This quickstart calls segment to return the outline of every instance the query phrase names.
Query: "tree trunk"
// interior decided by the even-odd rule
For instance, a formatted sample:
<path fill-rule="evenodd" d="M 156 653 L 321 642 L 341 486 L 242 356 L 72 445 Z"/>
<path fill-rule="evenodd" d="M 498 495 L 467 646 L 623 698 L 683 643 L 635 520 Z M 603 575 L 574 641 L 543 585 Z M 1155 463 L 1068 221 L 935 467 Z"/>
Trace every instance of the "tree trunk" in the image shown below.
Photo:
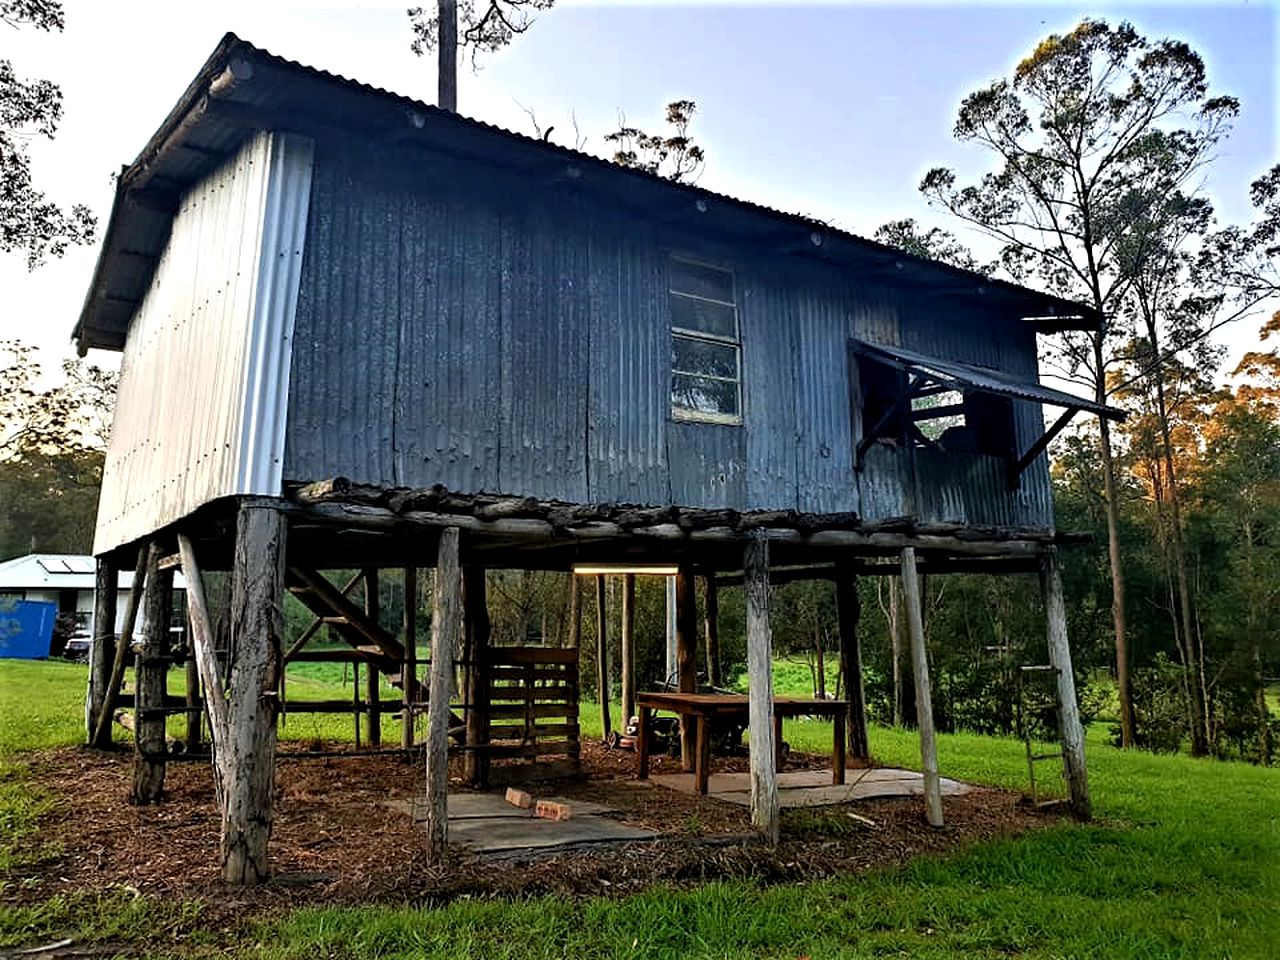
<path fill-rule="evenodd" d="M 381 743 L 381 723 L 380 702 L 381 672 L 371 661 L 366 667 L 366 740 L 370 747 L 378 747 Z M 379 575 L 377 568 L 366 568 L 364 572 L 364 600 L 365 612 L 371 622 L 377 625 L 380 614 Z"/>
<path fill-rule="evenodd" d="M 704 579 L 705 585 L 704 625 L 705 651 L 708 683 L 713 686 L 721 686 L 722 680 L 718 614 L 718 589 L 715 577 L 715 572 L 711 571 Z"/>
<path fill-rule="evenodd" d="M 606 583 L 604 575 L 596 575 L 597 648 L 597 698 L 599 702 L 601 714 L 602 738 L 607 740 L 612 731 L 609 688 Z"/>
<path fill-rule="evenodd" d="M 418 698 L 417 643 L 417 621 L 418 591 L 417 568 L 410 566 L 403 570 L 404 597 L 403 624 L 405 638 L 401 674 L 402 712 L 402 748 L 408 752 L 415 746 L 415 732 L 414 705 Z"/>
<path fill-rule="evenodd" d="M 1068 638 L 1065 603 L 1055 547 L 1048 547 L 1043 557 L 1041 576 L 1047 627 L 1047 645 L 1050 664 L 1056 669 L 1057 693 L 1064 772 L 1070 792 L 1070 805 L 1074 815 L 1087 821 L 1092 814 L 1087 778 L 1083 728 L 1080 719 Z"/>
<path fill-rule="evenodd" d="M 286 523 L 282 513 L 271 507 L 246 505 L 239 507 L 233 571 L 231 616 L 234 655 L 227 695 L 227 729 L 225 743 L 214 743 L 223 789 L 221 858 L 223 879 L 234 884 L 255 884 L 268 878 L 268 843 L 271 835 L 278 706 L 277 688 L 282 656 Z"/>
<path fill-rule="evenodd" d="M 635 712 L 635 669 L 634 642 L 635 600 L 636 582 L 634 574 L 626 574 L 623 579 L 623 588 L 621 602 L 621 673 L 622 726 L 625 730 Z"/>
<path fill-rule="evenodd" d="M 1119 702 L 1122 748 L 1135 746 L 1135 728 L 1130 677 L 1125 604 L 1125 582 L 1120 553 L 1119 530 L 1119 516 L 1114 462 L 1112 452 L 1109 420 L 1099 417 L 1100 449 L 1103 473 L 1105 506 L 1108 532 L 1108 553 L 1112 586 L 1112 613 L 1115 643 L 1117 692 Z M 1104 385 L 1100 378 L 1095 398 L 1100 404 L 1106 401 Z M 1097 360 L 1101 365 L 1100 344 L 1097 349 Z"/>
<path fill-rule="evenodd" d="M 457 0 L 438 0 L 438 107 L 451 112 L 457 112 Z"/>
<path fill-rule="evenodd" d="M 466 742 L 469 748 L 466 755 L 464 777 L 474 786 L 481 787 L 487 785 L 489 773 L 489 757 L 483 748 L 489 743 L 489 653 L 492 629 L 488 610 L 486 572 L 483 567 L 468 566 L 463 573 L 463 586 L 467 642 L 470 664 L 465 672 L 467 684 Z"/>
<path fill-rule="evenodd" d="M 696 665 L 696 604 L 693 574 L 682 564 L 676 578 L 676 638 L 679 693 L 695 693 L 697 688 Z M 695 731 L 693 723 L 687 718 L 681 717 L 682 768 L 687 771 L 693 770 L 696 746 L 694 739 Z"/>

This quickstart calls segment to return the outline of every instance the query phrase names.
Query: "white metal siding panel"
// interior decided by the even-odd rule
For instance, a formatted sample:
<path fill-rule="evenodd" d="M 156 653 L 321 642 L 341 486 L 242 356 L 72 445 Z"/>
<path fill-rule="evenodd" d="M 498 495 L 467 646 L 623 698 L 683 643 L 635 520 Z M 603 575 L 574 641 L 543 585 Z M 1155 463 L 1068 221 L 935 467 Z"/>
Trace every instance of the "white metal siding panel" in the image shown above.
<path fill-rule="evenodd" d="M 186 194 L 149 288 L 133 318 L 124 352 L 119 391 L 104 472 L 94 550 L 99 554 L 142 537 L 222 495 L 278 492 L 291 333 L 309 190 L 309 142 L 263 133 L 248 141 L 237 154 Z"/>

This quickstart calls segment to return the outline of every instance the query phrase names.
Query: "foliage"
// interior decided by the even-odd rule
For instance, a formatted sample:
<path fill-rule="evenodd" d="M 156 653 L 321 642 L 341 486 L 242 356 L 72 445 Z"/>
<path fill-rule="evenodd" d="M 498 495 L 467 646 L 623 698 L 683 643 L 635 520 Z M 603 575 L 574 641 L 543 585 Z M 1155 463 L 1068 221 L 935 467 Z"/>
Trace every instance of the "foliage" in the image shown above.
<path fill-rule="evenodd" d="M 0 342 L 0 559 L 33 551 L 87 553 L 91 547 L 110 414 L 115 398 L 116 375 L 76 361 L 64 361 L 61 381 L 50 387 L 41 387 L 42 373 L 33 348 L 16 341 Z"/>
<path fill-rule="evenodd" d="M 665 122 L 670 129 L 666 135 L 647 133 L 639 128 L 627 124 L 625 117 L 620 117 L 619 129 L 606 135 L 604 139 L 616 148 L 611 160 L 619 165 L 637 169 L 677 182 L 695 183 L 704 166 L 706 152 L 690 136 L 689 129 L 697 109 L 696 101 L 684 99 L 671 102 L 666 107 Z"/>
<path fill-rule="evenodd" d="M 873 239 L 880 243 L 902 250 L 908 253 L 986 275 L 994 274 L 997 265 L 980 263 L 968 248 L 951 233 L 935 226 L 925 231 L 913 217 L 887 222 L 878 227 L 873 235 Z"/>
<path fill-rule="evenodd" d="M 24 253 L 29 269 L 35 269 L 49 257 L 60 257 L 69 245 L 87 243 L 93 239 L 96 219 L 86 206 L 77 204 L 66 211 L 46 198 L 33 182 L 28 143 L 33 136 L 53 140 L 62 116 L 62 94 L 57 85 L 47 80 L 26 81 L 18 77 L 9 59 L 0 59 L 0 249 L 3 253 Z M 64 23 L 62 4 L 56 0 L 0 0 L 0 22 L 13 29 L 29 26 L 42 31 L 62 31 Z"/>
<path fill-rule="evenodd" d="M 460 0 L 457 5 L 457 13 L 461 29 L 459 43 L 471 49 L 473 61 L 478 52 L 495 53 L 533 25 L 535 13 L 551 9 L 556 0 L 483 0 L 483 7 L 478 10 L 475 0 Z M 420 57 L 437 48 L 440 35 L 439 8 L 435 6 L 409 8 L 407 12 L 413 35 L 411 51 Z"/>

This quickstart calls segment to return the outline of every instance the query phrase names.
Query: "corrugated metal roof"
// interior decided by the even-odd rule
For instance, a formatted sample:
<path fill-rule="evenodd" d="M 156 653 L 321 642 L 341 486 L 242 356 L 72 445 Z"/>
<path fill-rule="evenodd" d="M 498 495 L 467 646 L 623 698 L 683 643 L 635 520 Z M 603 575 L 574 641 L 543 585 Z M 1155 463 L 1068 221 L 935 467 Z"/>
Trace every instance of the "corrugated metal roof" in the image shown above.
<path fill-rule="evenodd" d="M 94 557 L 82 555 L 30 554 L 0 563 L 0 590 L 94 590 L 96 565 Z M 132 589 L 133 571 L 123 570 L 118 573 L 118 585 L 121 590 Z M 175 589 L 185 589 L 185 582 L 180 571 L 175 571 Z"/>
<path fill-rule="evenodd" d="M 740 244 L 768 244 L 768 248 L 852 265 L 906 287 L 922 287 L 962 299 L 979 298 L 990 306 L 1033 321 L 1041 331 L 1097 328 L 1098 317 L 1086 306 L 921 258 L 832 227 L 822 222 L 626 168 L 594 156 L 517 133 L 270 54 L 228 33 L 135 161 L 121 173 L 104 242 L 82 313 L 73 333 L 82 351 L 93 346 L 120 350 L 131 317 L 149 283 L 182 193 L 234 151 L 248 134 L 261 129 L 291 130 L 312 136 L 325 130 L 347 136 L 354 134 L 409 143 L 518 170 L 551 175 L 601 199 L 658 220 L 677 220 Z"/>
<path fill-rule="evenodd" d="M 951 382 L 959 386 L 1050 405 L 1083 410 L 1114 420 L 1126 419 L 1124 411 L 1044 386 L 1034 381 L 1021 380 L 1003 371 L 929 356 L 899 347 L 876 346 L 856 339 L 851 342 L 859 352 L 907 370 L 924 374 L 934 379 Z"/>

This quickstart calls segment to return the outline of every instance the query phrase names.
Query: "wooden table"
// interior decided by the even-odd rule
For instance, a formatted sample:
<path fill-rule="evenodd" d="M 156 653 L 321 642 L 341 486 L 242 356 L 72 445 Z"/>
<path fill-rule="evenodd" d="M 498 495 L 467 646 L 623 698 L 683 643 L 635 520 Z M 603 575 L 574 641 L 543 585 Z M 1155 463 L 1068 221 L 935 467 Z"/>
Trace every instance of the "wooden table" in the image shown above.
<path fill-rule="evenodd" d="M 749 701 L 747 695 L 652 692 L 638 692 L 635 699 L 639 720 L 637 749 L 639 760 L 639 779 L 647 780 L 649 771 L 649 720 L 654 710 L 669 710 L 687 718 L 695 725 L 696 748 L 694 762 L 694 773 L 697 793 L 707 795 L 710 760 L 710 726 L 718 718 L 746 718 L 749 711 Z M 773 700 L 774 719 L 775 763 L 780 770 L 782 763 L 782 719 L 810 715 L 833 718 L 833 742 L 832 765 L 833 785 L 845 784 L 845 740 L 847 701 L 778 697 Z"/>

